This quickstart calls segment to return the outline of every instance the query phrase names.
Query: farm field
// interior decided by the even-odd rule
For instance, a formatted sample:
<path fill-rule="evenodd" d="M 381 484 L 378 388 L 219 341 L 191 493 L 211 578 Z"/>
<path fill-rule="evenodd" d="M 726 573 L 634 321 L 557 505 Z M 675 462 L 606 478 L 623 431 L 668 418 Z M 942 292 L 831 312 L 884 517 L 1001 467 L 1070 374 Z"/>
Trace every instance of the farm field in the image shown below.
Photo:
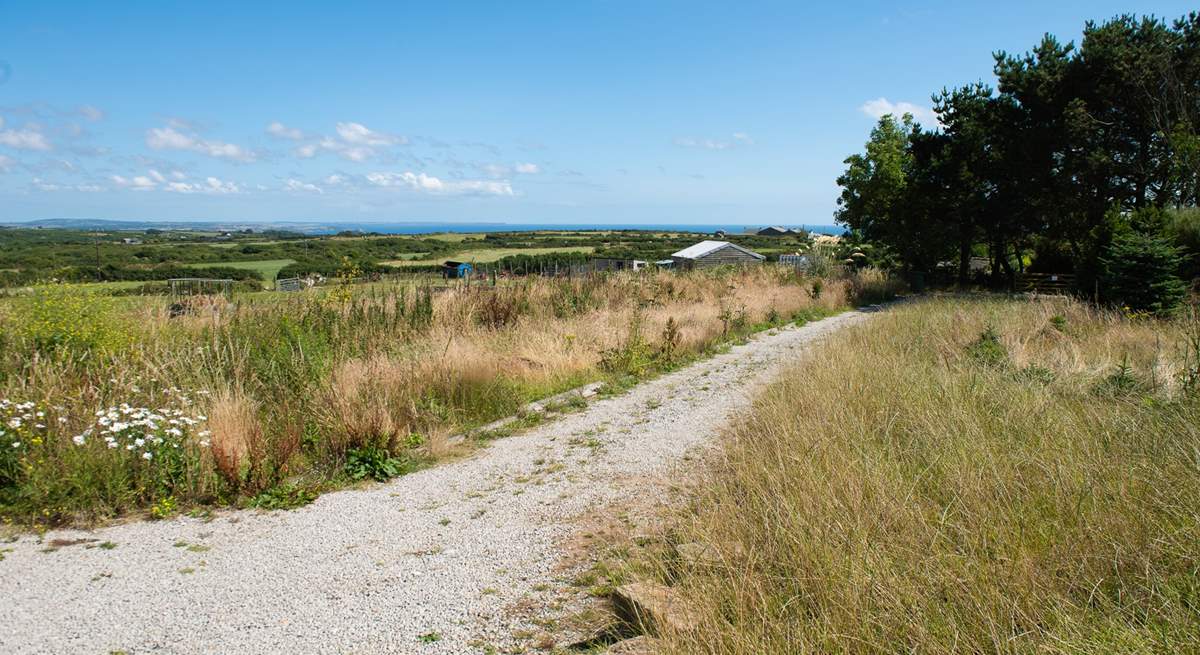
<path fill-rule="evenodd" d="M 273 260 L 245 261 L 213 263 L 192 263 L 187 266 L 203 269 L 207 268 L 222 267 L 254 271 L 262 277 L 265 285 L 273 281 L 281 270 L 289 265 L 296 263 L 294 259 L 277 259 Z"/>
<path fill-rule="evenodd" d="M 651 232 L 635 230 L 598 230 L 397 235 L 345 233 L 325 236 L 308 236 L 276 230 L 242 231 L 226 235 L 167 230 L 103 230 L 95 231 L 0 228 L 0 287 L 23 287 L 53 280 L 71 282 L 161 282 L 174 277 L 220 277 L 268 286 L 274 278 L 318 275 L 329 279 L 351 269 L 363 276 L 422 274 L 450 259 L 480 263 L 507 263 L 529 270 L 585 261 L 589 257 L 654 261 L 705 238 L 705 234 Z M 731 239 L 771 256 L 777 252 L 792 252 L 810 247 L 808 237 L 760 237 L 739 235 Z M 161 293 L 162 284 L 145 286 L 145 293 Z"/>
<path fill-rule="evenodd" d="M 543 255 L 572 253 L 587 254 L 595 251 L 595 246 L 563 247 L 498 248 L 487 248 L 466 250 L 454 253 L 451 257 L 446 257 L 426 259 L 412 259 L 404 258 L 382 262 L 383 264 L 391 266 L 401 266 L 436 265 L 447 259 L 452 258 L 458 261 L 473 263 L 489 263 L 498 261 L 504 258 L 519 255 Z"/>

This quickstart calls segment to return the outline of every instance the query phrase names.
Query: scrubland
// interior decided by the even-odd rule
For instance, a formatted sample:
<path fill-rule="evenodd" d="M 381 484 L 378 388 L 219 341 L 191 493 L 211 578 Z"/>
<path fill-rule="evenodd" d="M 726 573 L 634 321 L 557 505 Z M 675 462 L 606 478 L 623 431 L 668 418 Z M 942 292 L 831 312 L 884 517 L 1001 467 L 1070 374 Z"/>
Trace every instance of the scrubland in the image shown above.
<path fill-rule="evenodd" d="M 666 634 L 664 653 L 950 652 L 1194 652 L 1200 649 L 1200 366 L 1200 325 L 1194 313 L 1172 320 L 1147 320 L 1099 311 L 1076 301 L 952 297 L 907 303 L 835 338 L 769 387 L 734 428 L 671 530 L 674 541 L 701 543 L 707 556 L 685 563 L 671 549 L 635 560 L 635 568 L 672 584 L 698 617 L 696 630 Z"/>
<path fill-rule="evenodd" d="M 836 281 L 807 278 L 786 270 L 763 267 L 755 270 L 615 275 L 572 280 L 531 278 L 496 287 L 468 287 L 439 291 L 401 284 L 344 285 L 292 294 L 250 295 L 232 304 L 199 305 L 186 315 L 171 317 L 162 299 L 103 297 L 72 286 L 44 287 L 0 305 L 0 515 L 8 522 L 28 526 L 86 523 L 141 511 L 157 517 L 223 505 L 286 507 L 306 503 L 322 490 L 366 478 L 385 479 L 454 454 L 447 436 L 513 413 L 529 401 L 600 378 L 618 388 L 711 351 L 754 330 L 834 313 L 853 300 L 890 294 L 891 283 L 869 270 Z"/>

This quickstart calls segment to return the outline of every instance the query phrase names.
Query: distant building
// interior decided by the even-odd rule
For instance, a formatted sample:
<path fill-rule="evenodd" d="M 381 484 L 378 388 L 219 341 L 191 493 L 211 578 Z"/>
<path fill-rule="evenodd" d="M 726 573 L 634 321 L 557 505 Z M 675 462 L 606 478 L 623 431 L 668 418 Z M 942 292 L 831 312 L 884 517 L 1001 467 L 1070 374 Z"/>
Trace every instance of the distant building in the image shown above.
<path fill-rule="evenodd" d="M 443 263 L 442 268 L 443 277 L 452 279 L 465 278 L 469 277 L 473 270 L 473 266 L 468 263 L 447 260 Z"/>
<path fill-rule="evenodd" d="M 727 235 L 726 231 L 722 229 L 719 229 L 714 232 L 714 236 L 718 239 L 724 239 Z"/>
<path fill-rule="evenodd" d="M 726 241 L 706 240 L 672 254 L 671 258 L 676 268 L 687 270 L 695 268 L 706 268 L 724 265 L 755 265 L 763 262 L 765 257 L 748 249 Z"/>
<path fill-rule="evenodd" d="M 791 228 L 787 228 L 780 226 L 771 226 L 760 229 L 756 233 L 758 236 L 792 236 L 803 235 L 806 233 L 802 230 L 798 230 Z"/>
<path fill-rule="evenodd" d="M 595 271 L 618 271 L 629 270 L 636 271 L 641 270 L 647 266 L 647 262 L 642 260 L 630 259 L 596 258 L 591 261 L 591 268 Z"/>
<path fill-rule="evenodd" d="M 126 237 L 122 239 L 122 243 L 126 245 L 142 245 L 142 239 Z"/>

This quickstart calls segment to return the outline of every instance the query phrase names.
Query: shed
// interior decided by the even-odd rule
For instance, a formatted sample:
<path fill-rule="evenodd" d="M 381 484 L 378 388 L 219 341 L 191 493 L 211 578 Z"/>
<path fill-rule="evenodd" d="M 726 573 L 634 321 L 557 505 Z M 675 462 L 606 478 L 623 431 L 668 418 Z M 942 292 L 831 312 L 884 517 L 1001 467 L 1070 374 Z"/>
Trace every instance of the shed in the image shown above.
<path fill-rule="evenodd" d="M 672 254 L 671 258 L 677 268 L 688 270 L 695 268 L 706 268 L 724 265 L 746 265 L 759 264 L 766 260 L 764 256 L 732 243 L 724 241 L 706 240 Z"/>
<path fill-rule="evenodd" d="M 442 269 L 443 276 L 450 279 L 467 278 L 473 271 L 473 266 L 469 263 L 453 261 L 448 261 L 443 262 Z"/>

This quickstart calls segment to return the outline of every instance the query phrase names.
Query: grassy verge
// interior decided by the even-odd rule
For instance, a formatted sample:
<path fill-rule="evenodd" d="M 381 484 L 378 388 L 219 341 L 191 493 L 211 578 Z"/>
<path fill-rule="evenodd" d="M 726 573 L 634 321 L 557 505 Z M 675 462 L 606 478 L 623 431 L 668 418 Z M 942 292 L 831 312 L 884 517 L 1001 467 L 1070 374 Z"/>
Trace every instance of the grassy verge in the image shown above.
<path fill-rule="evenodd" d="M 0 305 L 0 444 L 0 517 L 9 522 L 38 526 L 94 521 L 145 510 L 154 516 L 220 505 L 288 506 L 305 503 L 322 490 L 366 479 L 386 479 L 454 454 L 448 436 L 514 413 L 525 404 L 604 376 L 625 384 L 665 370 L 761 328 L 842 308 L 850 294 L 887 283 L 869 274 L 818 284 L 787 271 L 765 267 L 755 270 L 670 274 L 601 276 L 584 280 L 531 279 L 496 288 L 431 289 L 397 284 L 329 287 L 296 294 L 243 294 L 234 305 L 196 306 L 196 313 L 172 318 L 155 299 L 102 297 L 71 288 L 45 288 Z"/>
<path fill-rule="evenodd" d="M 1073 301 L 947 300 L 912 302 L 840 337 L 771 386 L 728 437 L 727 446 L 674 532 L 678 541 L 700 543 L 709 555 L 687 564 L 672 553 L 652 558 L 650 571 L 674 585 L 703 618 L 696 632 L 666 635 L 666 653 L 914 652 L 1195 652 L 1200 646 L 1200 406 L 1197 397 L 1200 327 L 1195 320 L 1148 322 L 1101 314 Z"/>

